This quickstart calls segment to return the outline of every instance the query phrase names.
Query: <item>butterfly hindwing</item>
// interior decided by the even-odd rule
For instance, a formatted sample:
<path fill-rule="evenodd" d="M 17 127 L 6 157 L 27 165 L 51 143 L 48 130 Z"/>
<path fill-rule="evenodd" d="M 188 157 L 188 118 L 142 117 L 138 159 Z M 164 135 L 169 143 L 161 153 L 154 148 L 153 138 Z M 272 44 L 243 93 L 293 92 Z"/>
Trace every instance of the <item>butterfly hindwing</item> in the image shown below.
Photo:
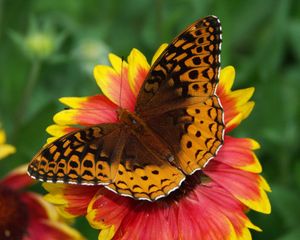
<path fill-rule="evenodd" d="M 160 135 L 171 147 L 177 156 L 174 161 L 175 165 L 186 174 L 190 175 L 196 170 L 202 168 L 207 162 L 210 159 L 216 154 L 223 141 L 223 131 L 224 127 L 222 123 L 222 109 L 219 105 L 217 97 L 213 96 L 202 103 L 190 105 L 188 108 L 179 108 L 162 114 L 158 116 L 154 116 L 148 119 L 148 124 L 154 128 Z"/>
<path fill-rule="evenodd" d="M 130 135 L 127 140 L 124 149 L 119 167 L 119 169 L 114 182 L 106 186 L 105 187 L 114 191 L 122 195 L 129 196 L 138 199 L 150 200 L 152 201 L 168 195 L 171 192 L 179 187 L 185 178 L 185 176 L 182 172 L 160 156 L 153 153 L 147 146 L 147 140 L 143 143 L 138 140 L 134 135 Z"/>

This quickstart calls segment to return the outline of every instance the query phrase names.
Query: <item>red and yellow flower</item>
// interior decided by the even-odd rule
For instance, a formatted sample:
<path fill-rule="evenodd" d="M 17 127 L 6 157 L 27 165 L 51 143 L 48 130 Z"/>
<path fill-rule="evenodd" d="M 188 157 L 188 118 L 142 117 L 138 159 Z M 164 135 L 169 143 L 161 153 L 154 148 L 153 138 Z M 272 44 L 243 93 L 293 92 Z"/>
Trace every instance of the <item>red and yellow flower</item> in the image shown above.
<path fill-rule="evenodd" d="M 11 172 L 5 177 L 0 180 L 0 239 L 11 240 L 52 240 L 56 239 L 65 240 L 82 240 L 84 239 L 77 231 L 66 224 L 59 215 L 54 206 L 45 201 L 41 195 L 31 192 L 25 190 L 25 188 L 33 184 L 35 182 L 26 174 L 27 166 L 25 165 L 19 167 Z M 2 136 L 2 140 L 0 147 L 0 155 L 5 156 L 16 151 L 14 147 L 5 143 L 5 134 L 1 129 L 0 134 L 0 139 Z"/>
<path fill-rule="evenodd" d="M 202 171 L 188 177 L 180 188 L 164 199 L 151 203 L 120 196 L 100 186 L 80 186 L 44 183 L 44 187 L 49 191 L 45 198 L 56 206 L 65 217 L 73 217 L 85 215 L 92 227 L 100 230 L 99 239 L 215 239 L 251 239 L 250 229 L 261 231 L 258 227 L 251 223 L 245 213 L 250 209 L 264 213 L 270 213 L 271 209 L 266 191 L 270 191 L 270 187 L 261 175 L 262 168 L 253 150 L 258 149 L 259 145 L 255 140 L 247 138 L 237 138 L 226 135 L 223 146 L 214 159 L 210 161 Z M 46 129 L 53 137 L 49 141 L 61 136 L 75 129 L 76 125 L 87 126 L 107 122 L 117 122 L 116 110 L 120 104 L 129 110 L 133 111 L 137 95 L 150 67 L 144 55 L 134 48 L 130 53 L 127 63 L 111 53 L 109 57 L 112 67 L 106 66 L 96 66 L 94 70 L 96 80 L 103 93 L 95 96 L 62 98 L 59 100 L 71 109 L 59 112 L 54 117 L 55 124 Z M 217 94 L 220 98 L 225 114 L 226 133 L 238 126 L 243 119 L 247 118 L 254 106 L 253 102 L 249 100 L 254 92 L 253 88 L 231 91 L 235 76 L 235 69 L 230 66 L 222 69 Z M 152 58 L 152 64 L 167 45 L 163 44 Z"/>

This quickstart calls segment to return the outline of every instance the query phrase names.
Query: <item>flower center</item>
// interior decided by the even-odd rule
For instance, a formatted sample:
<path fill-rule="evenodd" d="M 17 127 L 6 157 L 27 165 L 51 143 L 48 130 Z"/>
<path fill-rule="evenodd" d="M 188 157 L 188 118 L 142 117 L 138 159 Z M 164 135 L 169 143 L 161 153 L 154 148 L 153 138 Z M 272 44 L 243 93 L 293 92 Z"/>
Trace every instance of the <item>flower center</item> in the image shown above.
<path fill-rule="evenodd" d="M 7 240 L 21 240 L 25 234 L 28 224 L 28 214 L 26 206 L 21 201 L 20 197 L 18 193 L 0 184 L 0 239 Z"/>

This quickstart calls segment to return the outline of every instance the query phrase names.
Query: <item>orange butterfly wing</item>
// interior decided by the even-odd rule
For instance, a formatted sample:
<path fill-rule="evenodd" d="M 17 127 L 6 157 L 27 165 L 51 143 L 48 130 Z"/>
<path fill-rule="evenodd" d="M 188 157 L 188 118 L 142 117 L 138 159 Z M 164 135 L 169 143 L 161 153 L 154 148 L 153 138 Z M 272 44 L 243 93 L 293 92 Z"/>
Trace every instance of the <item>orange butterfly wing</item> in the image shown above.
<path fill-rule="evenodd" d="M 219 20 L 215 17 L 211 16 L 200 20 L 196 22 L 189 27 L 174 40 L 165 50 L 154 64 L 151 69 L 147 78 L 142 86 L 137 99 L 136 111 L 154 131 L 158 133 L 171 147 L 176 154 L 175 163 L 185 174 L 191 174 L 198 169 L 201 169 L 217 152 L 222 145 L 224 137 L 224 129 L 223 110 L 218 98 L 215 93 L 220 71 L 221 31 L 221 26 Z"/>
<path fill-rule="evenodd" d="M 40 152 L 35 155 L 28 168 L 29 175 L 38 180 L 49 182 L 56 182 L 76 184 L 97 185 L 105 185 L 111 183 L 117 172 L 120 160 L 120 154 L 124 145 L 124 138 L 120 124 L 102 124 L 95 126 L 86 128 L 67 134 L 44 147 Z"/>
<path fill-rule="evenodd" d="M 112 184 L 105 186 L 107 188 L 125 196 L 130 196 L 137 199 L 152 200 L 150 201 L 156 200 L 167 195 L 179 187 L 185 179 L 185 175 L 165 159 L 160 156 L 153 153 L 147 146 L 147 141 L 142 142 L 133 135 L 130 135 L 126 142 L 117 175 Z"/>
<path fill-rule="evenodd" d="M 102 124 L 95 126 L 85 128 L 68 134 L 58 139 L 44 147 L 33 159 L 29 165 L 28 172 L 33 178 L 47 182 L 55 182 L 88 185 L 107 185 L 106 187 L 122 195 L 130 196 L 138 199 L 155 200 L 168 194 L 179 186 L 185 178 L 184 174 L 176 168 L 156 154 L 150 151 L 121 123 L 117 124 Z"/>

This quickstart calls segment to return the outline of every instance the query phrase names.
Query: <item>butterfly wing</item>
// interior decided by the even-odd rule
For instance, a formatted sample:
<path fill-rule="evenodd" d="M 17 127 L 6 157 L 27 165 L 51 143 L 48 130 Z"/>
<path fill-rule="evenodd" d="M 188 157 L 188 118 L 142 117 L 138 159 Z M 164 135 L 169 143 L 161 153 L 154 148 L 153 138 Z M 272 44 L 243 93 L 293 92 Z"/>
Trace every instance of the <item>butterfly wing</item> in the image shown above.
<path fill-rule="evenodd" d="M 177 155 L 176 162 L 177 166 L 187 174 L 191 174 L 196 170 L 204 166 L 216 153 L 222 144 L 224 131 L 223 111 L 220 103 L 215 93 L 220 71 L 221 29 L 220 21 L 216 17 L 210 16 L 196 22 L 189 27 L 176 38 L 173 41 L 164 51 L 152 67 L 139 93 L 136 106 L 136 111 L 154 131 L 158 133 L 170 146 Z"/>
<path fill-rule="evenodd" d="M 87 185 L 106 185 L 107 188 L 116 192 L 121 195 L 129 196 L 138 199 L 150 200 L 151 201 L 167 195 L 173 190 L 177 188 L 185 178 L 184 174 L 160 156 L 152 152 L 146 147 L 122 124 L 103 124 L 86 128 L 68 134 L 51 143 L 42 149 L 33 159 L 29 165 L 28 170 L 29 175 L 38 180 L 49 182 L 57 182 Z"/>
<path fill-rule="evenodd" d="M 146 122 L 156 130 L 160 135 L 171 147 L 175 153 L 176 158 L 174 160 L 175 165 L 183 171 L 184 173 L 189 175 L 205 166 L 208 161 L 216 154 L 223 142 L 223 133 L 224 127 L 222 117 L 222 109 L 219 104 L 217 97 L 213 96 L 205 101 L 200 103 L 190 105 L 187 107 L 176 109 L 166 112 L 161 115 L 151 117 Z"/>
<path fill-rule="evenodd" d="M 35 156 L 29 165 L 28 170 L 29 175 L 38 180 L 50 182 L 57 182 L 92 185 L 103 185 L 111 183 L 115 177 L 120 161 L 120 154 L 122 153 L 125 142 L 126 136 L 125 132 L 122 129 L 121 124 L 116 123 L 114 124 L 103 124 L 82 129 L 68 134 L 47 145 Z"/>
<path fill-rule="evenodd" d="M 136 199 L 140 199 L 153 201 L 165 196 L 179 187 L 186 177 L 180 170 L 172 165 L 161 156 L 157 155 L 149 149 L 146 141 L 142 142 L 133 135 L 130 135 L 126 142 L 117 174 L 114 182 L 104 187 L 125 196 L 130 196 Z"/>

